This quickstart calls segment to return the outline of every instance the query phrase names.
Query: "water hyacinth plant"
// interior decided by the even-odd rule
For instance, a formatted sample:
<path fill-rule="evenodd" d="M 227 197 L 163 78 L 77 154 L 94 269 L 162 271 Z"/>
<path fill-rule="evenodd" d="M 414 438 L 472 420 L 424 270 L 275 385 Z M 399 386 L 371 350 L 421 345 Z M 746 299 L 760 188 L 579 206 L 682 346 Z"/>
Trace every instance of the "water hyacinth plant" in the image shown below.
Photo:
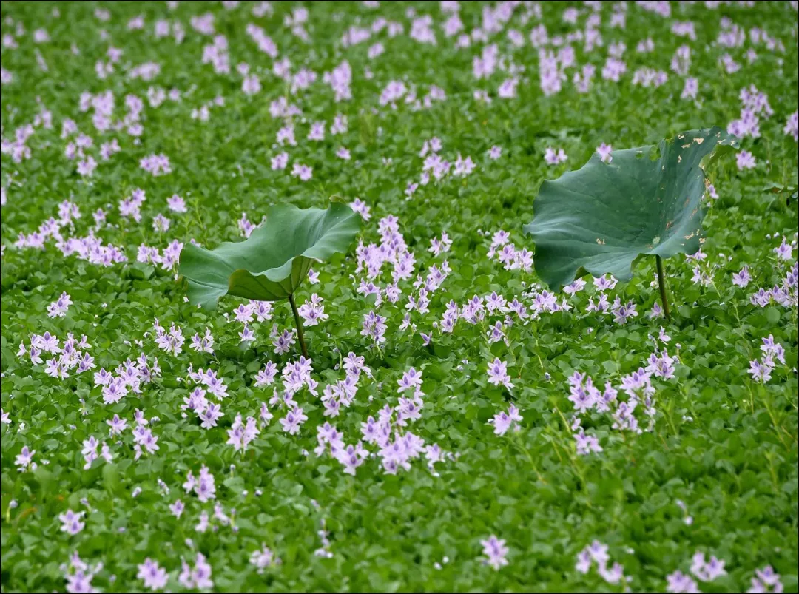
<path fill-rule="evenodd" d="M 678 253 L 693 254 L 699 250 L 701 242 L 701 225 L 705 210 L 701 202 L 706 189 L 705 169 L 713 158 L 735 146 L 735 137 L 715 127 L 708 130 L 693 130 L 678 134 L 657 144 L 630 149 L 595 153 L 586 165 L 555 180 L 544 182 L 534 204 L 535 218 L 523 228 L 536 242 L 536 272 L 552 288 L 557 289 L 570 283 L 582 273 L 588 272 L 596 276 L 610 273 L 620 280 L 630 280 L 633 261 L 642 254 L 655 256 L 660 294 L 666 318 L 670 317 L 662 260 Z"/>
<path fill-rule="evenodd" d="M 187 294 L 191 303 L 213 309 L 223 295 L 230 295 L 260 301 L 276 301 L 287 299 L 291 306 L 303 355 L 308 358 L 301 320 L 294 298 L 294 292 L 307 276 L 313 261 L 327 261 L 334 253 L 344 253 L 360 230 L 360 217 L 347 205 L 333 201 L 328 209 L 300 209 L 290 204 L 275 205 L 268 210 L 263 224 L 255 229 L 245 241 L 234 243 L 224 243 L 211 251 L 189 243 L 181 253 L 178 271 L 188 282 Z"/>
<path fill-rule="evenodd" d="M 797 2 L 671 1 L 225 1 L 69 2 L 21 0 L 0 5 L 0 592 L 798 592 L 799 414 L 799 276 L 796 190 L 799 149 Z M 666 260 L 674 321 L 667 324 L 654 275 L 656 247 L 685 240 L 653 227 L 638 240 L 629 227 L 649 224 L 660 190 L 611 221 L 584 215 L 598 184 L 549 211 L 576 217 L 592 232 L 600 222 L 626 234 L 615 272 L 571 278 L 574 258 L 552 271 L 545 236 L 536 245 L 522 227 L 548 211 L 546 197 L 598 153 L 598 175 L 616 175 L 624 148 L 658 144 L 665 136 L 715 123 L 740 140 L 736 159 L 720 160 L 701 199 L 703 239 Z M 667 150 L 681 155 L 710 145 L 684 147 L 676 138 Z M 705 185 L 693 165 L 686 188 Z M 644 148 L 641 165 L 663 156 Z M 309 347 L 301 351 L 295 314 Z"/>

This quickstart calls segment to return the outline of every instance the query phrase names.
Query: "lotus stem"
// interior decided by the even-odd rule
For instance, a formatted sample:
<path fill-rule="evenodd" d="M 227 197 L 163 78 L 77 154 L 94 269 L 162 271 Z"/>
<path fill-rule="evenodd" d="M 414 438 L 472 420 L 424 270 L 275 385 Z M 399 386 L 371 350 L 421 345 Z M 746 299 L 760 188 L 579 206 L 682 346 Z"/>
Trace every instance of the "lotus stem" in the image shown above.
<path fill-rule="evenodd" d="M 309 359 L 306 344 L 304 338 L 302 323 L 299 314 L 294 298 L 293 294 L 290 294 L 288 299 L 292 309 L 298 334 L 298 337 L 302 352 L 303 356 L 307 359 Z"/>
<path fill-rule="evenodd" d="M 667 320 L 671 320 L 669 304 L 668 302 L 665 284 L 665 278 L 662 260 L 661 256 L 656 254 L 656 261 L 658 281 L 661 299 L 665 316 Z"/>

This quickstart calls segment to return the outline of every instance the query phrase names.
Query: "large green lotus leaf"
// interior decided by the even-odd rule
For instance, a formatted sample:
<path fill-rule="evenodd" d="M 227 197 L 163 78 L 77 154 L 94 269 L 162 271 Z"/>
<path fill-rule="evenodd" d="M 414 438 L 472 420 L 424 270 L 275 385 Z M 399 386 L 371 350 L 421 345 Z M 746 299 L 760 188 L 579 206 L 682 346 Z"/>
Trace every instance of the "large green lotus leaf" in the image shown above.
<path fill-rule="evenodd" d="M 632 275 L 632 263 L 640 254 L 655 254 L 665 258 L 680 252 L 695 253 L 700 246 L 701 221 L 703 217 L 702 196 L 705 190 L 705 168 L 721 151 L 717 149 L 734 147 L 735 138 L 715 126 L 709 130 L 692 130 L 652 145 L 612 152 L 612 162 L 604 163 L 596 153 L 580 170 L 567 173 L 557 180 L 544 182 L 534 205 L 534 219 L 523 228 L 535 240 L 535 267 L 539 276 L 550 288 L 557 290 L 585 271 L 597 276 L 609 272 L 621 280 L 629 280 Z"/>
<path fill-rule="evenodd" d="M 325 260 L 335 253 L 344 253 L 360 230 L 360 217 L 344 204 L 334 203 L 327 209 L 302 209 L 286 204 L 274 206 L 268 210 L 265 222 L 253 231 L 249 238 L 239 243 L 224 243 L 212 251 L 189 244 L 182 250 L 178 272 L 187 279 L 189 301 L 207 308 L 215 308 L 219 298 L 227 294 L 255 300 L 273 301 L 288 298 L 305 278 L 314 260 Z"/>

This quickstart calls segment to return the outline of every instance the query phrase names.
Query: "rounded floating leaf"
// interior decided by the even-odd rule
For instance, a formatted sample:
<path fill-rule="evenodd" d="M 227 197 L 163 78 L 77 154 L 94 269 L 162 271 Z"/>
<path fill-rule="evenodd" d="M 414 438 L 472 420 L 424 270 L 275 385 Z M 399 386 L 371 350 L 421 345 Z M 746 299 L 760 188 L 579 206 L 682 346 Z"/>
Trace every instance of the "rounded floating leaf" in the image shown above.
<path fill-rule="evenodd" d="M 360 230 L 360 217 L 345 204 L 334 203 L 327 209 L 302 209 L 286 204 L 273 206 L 268 210 L 265 222 L 253 231 L 249 238 L 239 243 L 224 243 L 212 251 L 189 244 L 182 250 L 178 272 L 187 279 L 189 301 L 207 308 L 215 308 L 220 297 L 228 294 L 255 300 L 274 301 L 288 298 L 306 277 L 314 260 L 325 261 L 335 253 L 344 253 Z"/>
<path fill-rule="evenodd" d="M 535 268 L 541 279 L 554 290 L 572 282 L 582 269 L 596 276 L 609 272 L 621 280 L 631 279 L 633 262 L 640 254 L 655 254 L 666 258 L 678 253 L 695 253 L 700 245 L 701 224 L 704 213 L 701 201 L 705 188 L 704 167 L 719 154 L 720 147 L 734 148 L 735 138 L 717 127 L 707 130 L 692 130 L 652 145 L 611 152 L 612 160 L 605 164 L 596 153 L 580 170 L 567 173 L 557 180 L 544 182 L 534 205 L 535 214 L 532 222 L 524 226 L 524 231 L 532 235 L 535 242 Z"/>

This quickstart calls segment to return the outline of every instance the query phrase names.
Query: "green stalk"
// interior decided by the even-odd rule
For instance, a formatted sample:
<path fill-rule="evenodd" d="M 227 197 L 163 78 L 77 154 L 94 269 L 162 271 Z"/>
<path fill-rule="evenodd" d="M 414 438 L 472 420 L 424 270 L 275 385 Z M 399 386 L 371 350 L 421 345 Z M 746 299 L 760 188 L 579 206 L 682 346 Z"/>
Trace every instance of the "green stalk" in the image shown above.
<path fill-rule="evenodd" d="M 290 294 L 288 299 L 292 309 L 294 316 L 296 326 L 298 333 L 298 337 L 300 344 L 303 356 L 307 359 L 309 359 L 306 344 L 304 338 L 303 329 L 301 321 L 297 307 L 294 298 L 293 294 Z"/>
<path fill-rule="evenodd" d="M 665 278 L 661 256 L 656 254 L 656 259 L 658 282 L 663 309 L 667 320 L 671 319 L 665 284 Z"/>

